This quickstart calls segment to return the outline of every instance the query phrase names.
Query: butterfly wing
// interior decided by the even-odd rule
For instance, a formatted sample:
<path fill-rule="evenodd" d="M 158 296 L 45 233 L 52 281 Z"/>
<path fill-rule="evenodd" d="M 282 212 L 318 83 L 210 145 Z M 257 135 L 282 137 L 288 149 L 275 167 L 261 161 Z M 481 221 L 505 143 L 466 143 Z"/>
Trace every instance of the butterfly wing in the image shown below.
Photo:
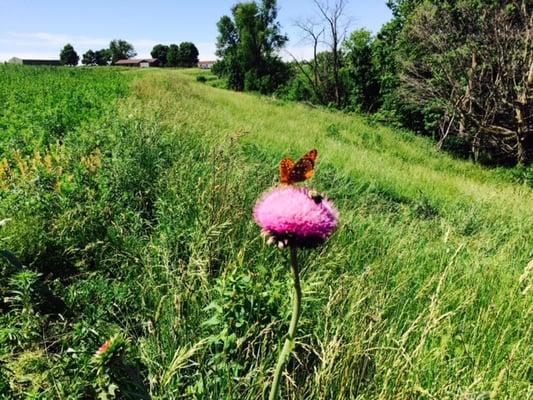
<path fill-rule="evenodd" d="M 279 166 L 280 182 L 283 184 L 290 184 L 290 175 L 295 165 L 294 161 L 289 158 L 286 158 L 282 159 Z"/>
<path fill-rule="evenodd" d="M 314 174 L 314 168 L 315 162 L 317 158 L 317 150 L 313 149 L 306 154 L 299 160 L 294 165 L 289 174 L 288 181 L 289 184 L 298 182 L 302 182 L 306 180 L 311 178 Z"/>

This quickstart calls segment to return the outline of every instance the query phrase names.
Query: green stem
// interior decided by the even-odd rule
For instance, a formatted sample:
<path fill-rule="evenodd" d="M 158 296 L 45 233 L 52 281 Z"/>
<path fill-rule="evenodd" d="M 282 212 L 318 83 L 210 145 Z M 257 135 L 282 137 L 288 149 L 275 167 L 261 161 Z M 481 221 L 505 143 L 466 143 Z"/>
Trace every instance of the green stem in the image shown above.
<path fill-rule="evenodd" d="M 301 308 L 301 302 L 302 294 L 299 276 L 299 269 L 297 259 L 297 248 L 292 246 L 290 248 L 291 262 L 294 284 L 292 302 L 292 316 L 287 336 L 282 350 L 278 357 L 278 359 L 269 396 L 269 400 L 274 400 L 278 398 L 279 385 L 284 366 L 294 346 L 297 324 L 299 319 Z"/>

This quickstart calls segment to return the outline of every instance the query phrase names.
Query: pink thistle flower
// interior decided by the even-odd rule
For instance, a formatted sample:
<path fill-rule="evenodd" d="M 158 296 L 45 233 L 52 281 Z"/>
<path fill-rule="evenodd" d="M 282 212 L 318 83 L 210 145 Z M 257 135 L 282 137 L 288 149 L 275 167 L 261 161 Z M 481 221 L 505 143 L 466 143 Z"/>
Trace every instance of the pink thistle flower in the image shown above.
<path fill-rule="evenodd" d="M 267 234 L 275 238 L 279 246 L 314 247 L 321 244 L 337 229 L 339 214 L 331 201 L 314 191 L 310 191 L 306 188 L 300 188 L 292 186 L 275 188 L 265 193 L 255 205 L 253 215 L 256 222 Z"/>

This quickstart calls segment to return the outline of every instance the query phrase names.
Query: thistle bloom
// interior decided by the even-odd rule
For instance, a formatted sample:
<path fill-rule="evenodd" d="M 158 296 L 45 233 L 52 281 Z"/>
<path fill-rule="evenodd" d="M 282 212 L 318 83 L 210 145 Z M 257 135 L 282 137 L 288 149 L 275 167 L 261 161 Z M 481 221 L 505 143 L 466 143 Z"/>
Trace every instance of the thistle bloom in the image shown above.
<path fill-rule="evenodd" d="M 121 352 L 126 348 L 127 340 L 119 333 L 117 333 L 102 344 L 93 356 L 93 361 L 98 365 L 103 365 L 108 363 Z"/>
<path fill-rule="evenodd" d="M 108 350 L 110 344 L 110 340 L 106 340 L 100 347 L 97 351 L 96 350 L 95 356 L 99 356 L 104 353 Z"/>
<path fill-rule="evenodd" d="M 254 208 L 253 215 L 256 222 L 262 229 L 265 235 L 270 236 L 269 243 L 278 242 L 279 247 L 289 247 L 294 286 L 292 303 L 293 309 L 289 328 L 284 345 L 279 355 L 274 373 L 269 396 L 269 400 L 277 400 L 282 372 L 294 345 L 297 332 L 297 326 L 300 314 L 302 293 L 299 274 L 299 267 L 297 257 L 297 248 L 302 247 L 314 247 L 323 243 L 336 229 L 338 224 L 339 214 L 333 204 L 322 195 L 315 191 L 293 186 L 284 186 L 275 188 L 265 193 L 257 202 Z"/>
<path fill-rule="evenodd" d="M 254 209 L 254 219 L 267 235 L 286 246 L 303 247 L 314 247 L 323 243 L 335 230 L 338 224 L 338 212 L 331 202 L 314 191 L 310 191 L 306 188 L 300 188 L 292 186 L 275 188 L 265 193 L 257 202 Z"/>

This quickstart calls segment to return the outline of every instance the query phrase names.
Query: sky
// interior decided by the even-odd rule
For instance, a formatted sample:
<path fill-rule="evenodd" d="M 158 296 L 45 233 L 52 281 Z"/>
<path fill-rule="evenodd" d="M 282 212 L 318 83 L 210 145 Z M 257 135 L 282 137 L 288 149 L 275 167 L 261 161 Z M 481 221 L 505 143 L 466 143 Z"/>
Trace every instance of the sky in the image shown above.
<path fill-rule="evenodd" d="M 222 15 L 228 14 L 237 0 L 213 0 L 193 1 L 173 0 L 92 0 L 88 1 L 58 0 L 0 0 L 0 62 L 8 60 L 12 57 L 57 59 L 60 49 L 67 43 L 71 43 L 80 56 L 88 49 L 96 50 L 107 47 L 111 39 L 125 39 L 134 45 L 139 57 L 149 57 L 152 47 L 158 43 L 169 44 L 191 41 L 198 47 L 201 60 L 215 60 L 216 23 Z M 312 49 L 294 25 L 296 21 L 318 17 L 313 0 L 278 0 L 278 19 L 282 27 L 282 32 L 288 35 L 289 41 L 280 55 L 285 59 L 310 57 Z M 349 0 L 345 12 L 350 19 L 350 29 L 366 28 L 375 33 L 391 18 L 391 13 L 385 4 L 385 0 Z"/>

